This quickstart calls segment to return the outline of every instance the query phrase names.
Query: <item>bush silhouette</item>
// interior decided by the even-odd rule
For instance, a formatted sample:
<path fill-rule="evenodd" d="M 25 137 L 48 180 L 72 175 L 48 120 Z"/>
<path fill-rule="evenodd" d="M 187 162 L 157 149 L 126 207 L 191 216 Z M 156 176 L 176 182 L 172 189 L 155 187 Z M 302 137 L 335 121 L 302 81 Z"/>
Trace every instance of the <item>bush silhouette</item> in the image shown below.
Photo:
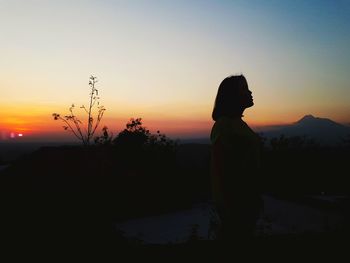
<path fill-rule="evenodd" d="M 105 125 L 102 129 L 102 135 L 94 138 L 95 144 L 98 146 L 110 146 L 112 143 L 113 138 L 113 134 L 108 132 L 108 127 L 106 126 Z"/>
<path fill-rule="evenodd" d="M 140 147 L 148 142 L 151 135 L 151 133 L 146 128 L 142 126 L 142 119 L 140 118 L 131 118 L 129 122 L 126 125 L 126 129 L 125 129 L 118 134 L 118 135 L 113 141 L 114 144 L 117 145 L 132 147 Z"/>
<path fill-rule="evenodd" d="M 143 148 L 152 149 L 156 148 L 160 150 L 174 151 L 176 147 L 177 142 L 168 138 L 165 134 L 161 134 L 158 130 L 156 134 L 152 134 L 147 128 L 142 125 L 142 118 L 131 118 L 129 122 L 126 125 L 126 129 L 120 132 L 117 136 L 113 141 L 113 145 L 122 147 L 125 146 L 131 148 Z"/>
<path fill-rule="evenodd" d="M 350 148 L 350 134 L 349 134 L 344 138 L 343 138 L 342 142 L 343 140 L 343 146 L 346 148 Z"/>
<path fill-rule="evenodd" d="M 286 137 L 283 133 L 280 137 L 276 137 L 271 139 L 270 144 L 273 150 L 283 150 L 298 149 L 313 148 L 318 147 L 318 145 L 315 141 L 310 138 L 308 138 L 305 136 L 298 136 Z"/>

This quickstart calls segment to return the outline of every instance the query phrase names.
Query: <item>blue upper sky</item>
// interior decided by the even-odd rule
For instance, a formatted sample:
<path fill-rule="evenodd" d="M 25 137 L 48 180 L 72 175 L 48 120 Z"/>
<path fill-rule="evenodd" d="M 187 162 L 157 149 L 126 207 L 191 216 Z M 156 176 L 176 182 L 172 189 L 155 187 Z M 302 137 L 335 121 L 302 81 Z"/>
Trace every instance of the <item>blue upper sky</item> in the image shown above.
<path fill-rule="evenodd" d="M 260 1 L 182 1 L 151 1 L 64 0 L 60 1 L 40 0 L 9 0 L 0 2 L 0 30 L 2 37 L 0 44 L 0 70 L 2 74 L 0 105 L 0 129 L 38 129 L 47 125 L 47 118 L 53 110 L 63 112 L 70 103 L 82 104 L 86 102 L 88 77 L 93 73 L 100 79 L 99 86 L 103 102 L 107 109 L 106 120 L 121 125 L 129 117 L 141 116 L 158 125 L 173 131 L 208 129 L 210 122 L 210 116 L 218 85 L 222 79 L 231 74 L 245 74 L 254 96 L 255 106 L 245 113 L 247 122 L 258 125 L 291 122 L 307 114 L 331 118 L 340 122 L 349 122 L 350 92 L 348 81 L 350 70 L 350 1 L 301 0 L 287 1 L 278 0 Z"/>

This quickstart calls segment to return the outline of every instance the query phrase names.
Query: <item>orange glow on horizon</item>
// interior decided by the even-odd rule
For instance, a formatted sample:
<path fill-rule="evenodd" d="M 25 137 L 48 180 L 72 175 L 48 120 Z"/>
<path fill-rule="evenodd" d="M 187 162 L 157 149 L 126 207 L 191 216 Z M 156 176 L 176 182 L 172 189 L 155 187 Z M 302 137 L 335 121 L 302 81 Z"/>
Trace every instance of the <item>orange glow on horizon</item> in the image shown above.
<path fill-rule="evenodd" d="M 124 129 L 126 124 L 131 117 L 136 118 L 141 117 L 144 126 L 154 133 L 158 130 L 168 136 L 175 137 L 202 137 L 209 136 L 213 123 L 211 119 L 211 107 L 207 106 L 195 107 L 192 112 L 189 105 L 181 104 L 178 111 L 175 104 L 164 108 L 157 108 L 159 113 L 153 108 L 146 107 L 143 111 L 141 106 L 134 110 L 131 106 L 122 109 L 107 109 L 105 114 L 95 135 L 98 135 L 103 126 L 107 126 L 114 136 Z M 13 132 L 18 138 L 18 134 L 22 134 L 23 139 L 30 140 L 33 138 L 40 139 L 51 138 L 49 139 L 61 138 L 69 140 L 75 140 L 73 135 L 62 128 L 63 122 L 53 120 L 52 113 L 57 111 L 63 115 L 68 112 L 67 108 L 63 106 L 49 105 L 41 105 L 34 107 L 25 104 L 21 106 L 12 107 L 1 105 L 0 110 L 1 114 L 0 119 L 0 139 L 7 139 Z M 303 117 L 306 113 L 310 113 L 318 117 L 330 118 L 335 121 L 342 123 L 349 123 L 346 116 L 333 111 L 333 115 L 328 116 L 321 112 L 312 111 L 304 113 L 295 111 L 293 112 L 286 110 L 283 112 L 276 112 L 270 109 L 255 107 L 246 111 L 243 118 L 253 129 L 267 126 L 291 124 Z M 81 118 L 83 121 L 86 117 L 82 112 Z"/>

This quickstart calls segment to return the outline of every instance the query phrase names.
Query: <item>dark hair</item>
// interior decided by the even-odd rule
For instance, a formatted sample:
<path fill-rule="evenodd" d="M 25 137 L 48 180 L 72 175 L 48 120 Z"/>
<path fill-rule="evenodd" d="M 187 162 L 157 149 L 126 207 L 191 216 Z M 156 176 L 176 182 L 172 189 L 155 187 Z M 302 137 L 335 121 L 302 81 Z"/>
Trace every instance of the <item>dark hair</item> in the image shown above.
<path fill-rule="evenodd" d="M 247 85 L 246 78 L 242 75 L 236 75 L 234 76 L 230 76 L 224 79 L 221 83 L 218 89 L 217 95 L 215 101 L 214 108 L 212 114 L 213 121 L 217 121 L 220 117 L 224 116 L 231 117 L 238 116 L 240 117 L 242 113 L 242 110 L 240 101 L 239 90 L 243 85 Z"/>

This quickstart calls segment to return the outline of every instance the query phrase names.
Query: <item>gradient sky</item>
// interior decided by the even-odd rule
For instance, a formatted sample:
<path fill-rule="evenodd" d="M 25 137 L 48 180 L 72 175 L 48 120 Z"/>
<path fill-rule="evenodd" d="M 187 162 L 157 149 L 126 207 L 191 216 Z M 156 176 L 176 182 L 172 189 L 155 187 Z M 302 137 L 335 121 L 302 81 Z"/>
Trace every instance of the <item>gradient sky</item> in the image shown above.
<path fill-rule="evenodd" d="M 321 0 L 267 1 L 150 1 L 116 1 L 98 0 L 94 1 L 0 0 L 0 70 L 1 74 L 0 91 L 0 140 L 7 138 L 9 133 L 22 133 L 29 138 L 46 138 L 66 135 L 59 122 L 52 121 L 52 112 L 67 113 L 70 103 L 87 105 L 89 92 L 88 79 L 91 74 L 98 76 L 101 102 L 107 109 L 103 123 L 116 133 L 122 128 L 130 117 L 143 117 L 145 125 L 154 131 L 158 129 L 172 136 L 208 136 L 212 124 L 211 113 L 218 86 L 225 77 L 232 74 L 244 74 L 253 93 L 255 106 L 245 111 L 245 120 L 252 126 L 292 123 L 306 114 L 329 118 L 342 123 L 350 123 L 350 91 L 348 80 L 350 73 L 350 1 Z"/>

